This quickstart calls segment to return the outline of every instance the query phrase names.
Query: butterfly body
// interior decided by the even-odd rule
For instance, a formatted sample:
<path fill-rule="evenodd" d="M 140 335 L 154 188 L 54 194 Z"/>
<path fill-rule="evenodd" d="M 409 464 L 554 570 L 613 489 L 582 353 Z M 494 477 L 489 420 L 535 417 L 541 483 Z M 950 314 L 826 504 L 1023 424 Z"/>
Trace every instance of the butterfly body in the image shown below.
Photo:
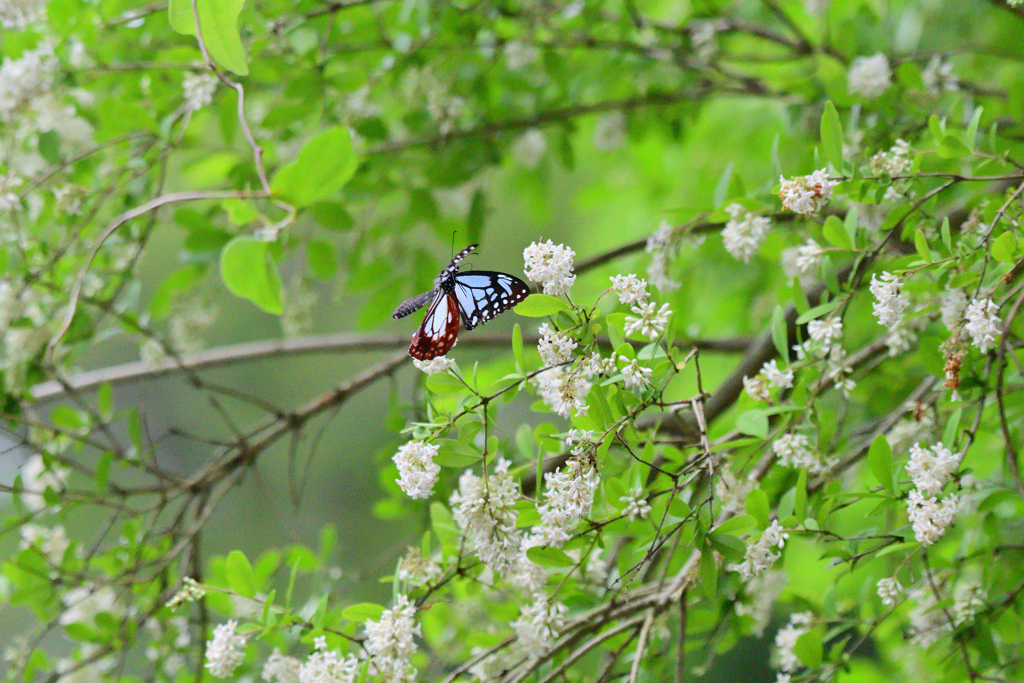
<path fill-rule="evenodd" d="M 459 265 L 478 245 L 471 245 L 457 254 L 446 268 L 436 277 L 431 291 L 409 298 L 397 308 L 392 317 L 396 319 L 409 315 L 429 303 L 424 319 L 413 338 L 409 351 L 412 358 L 427 360 L 446 354 L 454 345 L 458 334 L 460 318 L 466 330 L 471 330 L 521 302 L 529 295 L 529 288 L 523 281 L 509 274 L 491 271 L 472 271 L 459 274 Z"/>

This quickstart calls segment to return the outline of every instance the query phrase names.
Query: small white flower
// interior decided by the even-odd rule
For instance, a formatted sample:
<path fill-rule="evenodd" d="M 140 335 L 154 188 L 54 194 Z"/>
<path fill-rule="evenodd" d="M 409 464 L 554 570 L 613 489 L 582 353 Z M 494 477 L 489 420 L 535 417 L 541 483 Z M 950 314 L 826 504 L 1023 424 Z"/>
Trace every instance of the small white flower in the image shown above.
<path fill-rule="evenodd" d="M 771 398 L 766 377 L 762 374 L 758 374 L 752 378 L 743 377 L 744 390 L 753 400 L 757 401 L 768 402 Z"/>
<path fill-rule="evenodd" d="M 87 583 L 67 591 L 62 600 L 65 608 L 58 618 L 59 623 L 65 626 L 74 623 L 92 624 L 98 614 L 108 614 L 119 615 L 123 613 L 123 609 L 114 591 L 108 586 L 97 586 L 91 583 Z"/>
<path fill-rule="evenodd" d="M 911 521 L 916 540 L 926 547 L 932 545 L 943 537 L 947 528 L 954 523 L 959 506 L 959 499 L 956 495 L 952 495 L 940 501 L 934 496 L 925 498 L 919 490 L 913 489 L 909 492 L 908 505 L 908 516 Z"/>
<path fill-rule="evenodd" d="M 40 454 L 34 454 L 20 468 L 20 473 L 24 490 L 21 499 L 27 508 L 34 511 L 41 511 L 47 506 L 42 494 L 48 490 L 60 493 L 64 488 L 64 483 L 69 475 L 69 470 L 55 466 L 48 467 Z"/>
<path fill-rule="evenodd" d="M 19 529 L 21 539 L 20 548 L 35 547 L 52 565 L 60 565 L 70 544 L 65 528 L 60 525 L 51 528 L 35 524 L 23 524 Z"/>
<path fill-rule="evenodd" d="M 944 487 L 949 477 L 956 469 L 959 464 L 959 458 L 941 443 L 934 444 L 930 449 L 923 448 L 916 442 L 910 449 L 910 460 L 906 467 L 908 473 L 913 483 L 924 495 L 929 496 L 937 495 Z"/>
<path fill-rule="evenodd" d="M 652 341 L 660 337 L 667 327 L 671 313 L 668 303 L 664 304 L 658 310 L 655 301 L 632 306 L 631 311 L 638 317 L 626 316 L 624 330 L 627 335 L 636 335 L 645 337 Z"/>
<path fill-rule="evenodd" d="M 544 475 L 545 489 L 544 502 L 537 507 L 542 522 L 534 528 L 531 543 L 535 545 L 546 545 L 559 547 L 571 538 L 571 533 L 582 519 L 589 515 L 593 504 L 594 495 L 600 483 L 600 477 L 596 468 L 586 459 L 578 457 L 569 460 L 564 469 L 559 468 Z"/>
<path fill-rule="evenodd" d="M 939 55 L 933 55 L 921 74 L 923 83 L 930 92 L 937 95 L 944 91 L 959 91 L 959 80 L 954 71 L 954 66 L 952 62 L 946 61 Z"/>
<path fill-rule="evenodd" d="M 761 371 L 770 386 L 776 388 L 792 388 L 794 379 L 794 374 L 792 369 L 788 368 L 784 370 L 780 370 L 777 365 L 777 361 L 773 359 L 763 365 Z"/>
<path fill-rule="evenodd" d="M 620 356 L 620 360 L 627 364 L 621 370 L 624 380 L 627 389 L 637 388 L 642 389 L 650 384 L 650 379 L 653 374 L 653 370 L 639 365 L 636 360 L 632 360 L 625 356 Z"/>
<path fill-rule="evenodd" d="M 16 31 L 21 31 L 45 18 L 46 0 L 3 0 L 0 4 L 0 27 Z"/>
<path fill-rule="evenodd" d="M 413 364 L 416 368 L 422 371 L 428 375 L 432 375 L 441 372 L 446 372 L 455 366 L 455 360 L 451 359 L 444 355 L 428 360 L 413 359 Z"/>
<path fill-rule="evenodd" d="M 969 300 L 963 289 L 957 288 L 952 289 L 947 289 L 942 299 L 941 310 L 941 319 L 945 327 L 951 331 L 959 324 L 962 319 L 968 304 Z"/>
<path fill-rule="evenodd" d="M 795 653 L 795 646 L 800 637 L 809 631 L 813 616 L 810 612 L 792 614 L 788 624 L 777 632 L 774 641 L 780 669 L 788 676 L 790 672 L 796 671 L 802 666 L 802 662 Z"/>
<path fill-rule="evenodd" d="M 517 71 L 535 62 L 539 56 L 539 50 L 536 46 L 519 41 L 514 40 L 505 43 L 503 50 L 507 67 L 512 71 Z"/>
<path fill-rule="evenodd" d="M 571 447 L 571 454 L 575 456 L 581 456 L 590 451 L 596 446 L 596 438 L 594 430 L 574 429 L 570 429 L 567 434 L 566 439 L 566 444 Z"/>
<path fill-rule="evenodd" d="M 819 473 L 826 469 L 817 454 L 812 448 L 808 437 L 803 434 L 794 434 L 786 433 L 777 438 L 773 444 L 773 452 L 783 467 L 805 468 L 812 473 Z"/>
<path fill-rule="evenodd" d="M 544 322 L 539 329 L 541 337 L 537 347 L 545 367 L 553 367 L 566 363 L 572 359 L 572 352 L 577 348 L 578 344 L 575 339 L 566 334 L 551 329 L 548 324 Z"/>
<path fill-rule="evenodd" d="M 983 586 L 975 579 L 966 579 L 957 583 L 953 591 L 954 603 L 952 609 L 953 622 L 958 626 L 973 622 L 977 614 L 986 607 L 987 593 Z"/>
<path fill-rule="evenodd" d="M 766 217 L 758 215 L 748 211 L 740 204 L 732 204 L 725 210 L 732 216 L 722 231 L 723 242 L 726 250 L 735 258 L 745 263 L 756 253 L 766 237 L 771 227 L 771 221 Z"/>
<path fill-rule="evenodd" d="M 414 440 L 402 445 L 392 459 L 398 467 L 400 476 L 397 482 L 403 491 L 416 500 L 429 498 L 436 483 L 441 469 L 433 460 L 439 450 L 439 446 L 434 444 L 428 444 L 422 441 Z"/>
<path fill-rule="evenodd" d="M 649 297 L 646 280 L 638 279 L 636 275 L 631 273 L 627 275 L 619 275 L 611 276 L 612 289 L 618 296 L 620 303 L 627 305 L 634 305 L 645 304 Z"/>
<path fill-rule="evenodd" d="M 542 285 L 545 294 L 556 296 L 568 293 L 575 281 L 576 277 L 573 273 L 573 259 L 576 253 L 571 249 L 560 244 L 556 246 L 550 239 L 545 242 L 538 243 L 534 242 L 524 250 L 525 272 L 528 279 Z"/>
<path fill-rule="evenodd" d="M 416 623 L 414 618 L 416 609 L 406 595 L 399 594 L 395 600 L 395 605 L 384 612 L 378 621 L 369 620 L 365 623 L 366 637 L 365 646 L 370 658 L 370 676 L 380 676 L 388 683 L 410 683 L 416 679 L 416 672 L 409 661 L 417 649 L 413 636 L 420 635 L 420 625 Z"/>
<path fill-rule="evenodd" d="M 870 290 L 876 300 L 873 304 L 873 313 L 878 319 L 878 323 L 886 327 L 893 328 L 901 323 L 904 311 L 909 304 L 909 299 L 900 293 L 900 279 L 891 273 L 883 272 L 879 280 L 872 274 Z"/>
<path fill-rule="evenodd" d="M 235 632 L 238 624 L 234 619 L 215 627 L 212 639 L 206 644 L 206 662 L 205 667 L 215 678 L 226 678 L 231 675 L 244 659 L 244 648 L 246 641 L 246 637 Z"/>
<path fill-rule="evenodd" d="M 886 151 L 877 152 L 869 161 L 869 167 L 874 175 L 900 176 L 905 174 L 911 170 L 913 163 L 911 156 L 911 149 L 909 143 L 901 139 L 897 139 L 893 147 Z"/>
<path fill-rule="evenodd" d="M 516 525 L 518 514 L 515 505 L 519 497 L 519 484 L 507 473 L 511 462 L 500 457 L 486 480 L 467 469 L 460 477 L 458 490 L 450 498 L 453 516 L 469 546 L 486 565 L 499 575 L 505 575 L 517 565 L 521 541 L 521 535 Z"/>
<path fill-rule="evenodd" d="M 843 337 L 843 326 L 841 318 L 835 316 L 824 320 L 819 319 L 810 321 L 808 325 L 808 331 L 811 341 L 821 345 L 826 348 L 830 348 Z"/>
<path fill-rule="evenodd" d="M 300 678 L 300 669 L 302 662 L 297 658 L 284 655 L 276 647 L 261 669 L 261 679 L 267 683 L 307 683 Z"/>
<path fill-rule="evenodd" d="M 516 644 L 525 654 L 531 657 L 538 657 L 543 656 L 556 640 L 559 632 L 564 626 L 564 617 L 567 612 L 565 605 L 561 603 L 550 604 L 546 596 L 541 595 L 536 597 L 534 602 L 523 606 L 520 611 L 520 616 L 511 624 L 516 634 Z"/>
<path fill-rule="evenodd" d="M 884 578 L 879 580 L 876 585 L 877 589 L 877 593 L 881 600 L 883 605 L 889 607 L 894 606 L 897 600 L 903 592 L 903 587 L 895 576 L 890 578 Z"/>
<path fill-rule="evenodd" d="M 809 215 L 817 213 L 826 206 L 831 197 L 836 183 L 829 179 L 827 169 L 820 169 L 807 176 L 799 176 L 790 181 L 780 176 L 781 189 L 779 193 L 783 208 L 799 214 Z"/>
<path fill-rule="evenodd" d="M 201 598 L 205 595 L 205 588 L 200 585 L 191 577 L 185 577 L 182 581 L 182 587 L 165 605 L 172 610 L 183 604 L 193 602 Z"/>
<path fill-rule="evenodd" d="M 211 103 L 219 82 L 215 75 L 207 73 L 200 74 L 188 73 L 183 80 L 183 89 L 186 108 L 192 111 L 198 110 Z"/>
<path fill-rule="evenodd" d="M 739 572 L 745 582 L 771 568 L 782 555 L 774 549 L 781 550 L 789 536 L 780 525 L 777 520 L 773 520 L 771 524 L 755 542 L 747 544 L 743 563 L 729 565 L 729 570 Z"/>
<path fill-rule="evenodd" d="M 625 507 L 623 512 L 631 522 L 637 518 L 646 519 L 651 512 L 652 508 L 644 496 L 642 487 L 631 488 L 628 495 L 619 498 L 620 502 L 624 503 Z"/>
<path fill-rule="evenodd" d="M 973 300 L 967 307 L 964 315 L 967 321 L 963 330 L 972 338 L 972 344 L 978 348 L 982 353 L 987 353 L 989 349 L 993 348 L 1000 333 L 1000 327 L 1001 321 L 998 315 L 999 308 L 990 298 Z"/>
<path fill-rule="evenodd" d="M 880 53 L 870 57 L 858 57 L 852 61 L 848 74 L 848 86 L 851 93 L 858 94 L 867 99 L 874 99 L 882 95 L 892 85 L 891 78 L 892 74 L 887 57 Z"/>
<path fill-rule="evenodd" d="M 585 415 L 588 410 L 586 398 L 591 386 L 583 371 L 566 371 L 561 367 L 553 367 L 537 375 L 534 379 L 540 392 L 542 400 L 557 414 L 563 417 L 568 417 L 573 410 L 577 416 Z"/>

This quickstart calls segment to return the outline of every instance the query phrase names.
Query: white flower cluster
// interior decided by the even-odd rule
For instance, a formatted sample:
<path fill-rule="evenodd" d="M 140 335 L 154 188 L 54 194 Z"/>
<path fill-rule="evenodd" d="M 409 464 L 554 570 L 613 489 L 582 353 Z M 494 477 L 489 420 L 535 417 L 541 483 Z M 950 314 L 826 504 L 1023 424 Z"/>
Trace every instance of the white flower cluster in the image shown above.
<path fill-rule="evenodd" d="M 775 552 L 775 548 L 781 550 L 789 536 L 777 520 L 773 520 L 770 526 L 765 530 L 757 541 L 747 544 L 744 561 L 739 564 L 731 564 L 728 568 L 732 571 L 738 571 L 745 582 L 771 568 L 781 556 L 780 552 Z"/>
<path fill-rule="evenodd" d="M 185 577 L 182 581 L 182 586 L 178 591 L 165 605 L 173 610 L 182 604 L 193 602 L 205 596 L 205 588 L 197 583 L 192 577 Z"/>
<path fill-rule="evenodd" d="M 524 271 L 528 279 L 542 285 L 545 294 L 556 296 L 567 294 L 575 282 L 576 277 L 573 273 L 573 261 L 575 254 L 573 250 L 560 244 L 556 246 L 550 239 L 545 242 L 534 242 L 524 250 L 524 258 L 525 264 Z"/>
<path fill-rule="evenodd" d="M 953 63 L 944 59 L 939 55 L 933 55 L 921 74 L 923 83 L 930 92 L 937 95 L 944 91 L 958 91 L 960 86 L 958 77 L 955 73 Z"/>
<path fill-rule="evenodd" d="M 0 5 L 0 27 L 11 30 L 23 30 L 44 18 L 45 12 L 46 0 L 1 0 Z"/>
<path fill-rule="evenodd" d="M 571 360 L 573 351 L 577 348 L 578 344 L 571 336 L 550 328 L 548 324 L 544 322 L 539 329 L 541 337 L 538 343 L 538 349 L 544 366 L 549 367 L 559 366 Z"/>
<path fill-rule="evenodd" d="M 16 109 L 48 91 L 58 67 L 52 45 L 44 42 L 32 50 L 26 50 L 18 59 L 4 58 L 0 68 L 0 118 L 7 120 Z"/>
<path fill-rule="evenodd" d="M 409 661 L 417 649 L 413 637 L 420 634 L 420 625 L 416 623 L 414 617 L 416 609 L 406 595 L 399 594 L 395 600 L 395 605 L 383 613 L 379 621 L 367 621 L 365 625 L 366 635 L 365 647 L 370 657 L 370 676 L 380 676 L 385 683 L 410 683 L 416 679 L 416 671 Z"/>
<path fill-rule="evenodd" d="M 769 218 L 747 211 L 741 204 L 732 204 L 725 209 L 731 217 L 722 231 L 723 242 L 727 252 L 741 262 L 747 263 L 756 252 L 764 241 L 771 227 L 771 222 Z"/>
<path fill-rule="evenodd" d="M 836 183 L 829 178 L 827 170 L 823 168 L 815 171 L 807 176 L 799 176 L 790 181 L 780 176 L 781 189 L 779 194 L 784 209 L 800 214 L 808 215 L 815 214 L 825 207 L 831 197 Z"/>
<path fill-rule="evenodd" d="M 432 375 L 441 372 L 447 372 L 455 366 L 455 361 L 445 356 L 440 356 L 429 360 L 424 360 L 414 359 L 413 364 L 416 368 L 422 371 L 428 375 Z"/>
<path fill-rule="evenodd" d="M 906 174 L 912 167 L 911 149 L 909 143 L 901 139 L 897 139 L 894 145 L 887 151 L 881 151 L 872 156 L 869 162 L 869 168 L 874 175 L 900 176 Z"/>
<path fill-rule="evenodd" d="M 25 548 L 32 547 L 38 550 L 52 565 L 60 565 L 66 552 L 71 544 L 65 529 L 61 524 L 51 528 L 35 524 L 27 523 L 18 528 L 21 539 L 20 547 Z"/>
<path fill-rule="evenodd" d="M 568 417 L 573 410 L 577 416 L 586 415 L 589 408 L 586 401 L 586 397 L 590 390 L 592 385 L 588 378 L 592 374 L 589 364 L 585 367 L 575 367 L 569 371 L 559 367 L 551 368 L 537 375 L 535 379 L 543 401 L 548 406 L 557 414 L 563 417 Z"/>
<path fill-rule="evenodd" d="M 811 341 L 823 348 L 830 349 L 843 337 L 843 324 L 841 318 L 833 316 L 823 320 L 819 319 L 813 320 L 808 323 L 808 333 Z"/>
<path fill-rule="evenodd" d="M 642 279 L 638 279 L 635 274 L 630 273 L 626 275 L 617 275 L 611 276 L 612 289 L 618 297 L 621 304 L 628 305 L 639 305 L 644 304 L 648 301 L 649 295 L 647 288 L 647 282 Z"/>
<path fill-rule="evenodd" d="M 954 523 L 960 501 L 956 495 L 952 495 L 940 501 L 934 496 L 926 498 L 920 491 L 914 489 L 909 492 L 908 505 L 908 516 L 914 532 L 916 540 L 926 547 L 932 545 L 944 536 L 947 528 Z"/>
<path fill-rule="evenodd" d="M 886 327 L 893 328 L 901 323 L 904 311 L 909 304 L 909 299 L 900 293 L 900 278 L 888 272 L 883 272 L 881 278 L 877 278 L 873 273 L 870 284 L 870 291 L 876 300 L 873 304 L 873 313 L 878 319 L 878 323 Z"/>
<path fill-rule="evenodd" d="M 921 585 L 915 588 L 907 596 L 915 605 L 907 617 L 910 623 L 909 635 L 911 641 L 921 647 L 927 647 L 938 641 L 944 635 L 952 630 L 952 625 L 946 615 L 945 611 L 937 606 L 939 601 L 936 597 L 930 582 L 926 581 Z"/>
<path fill-rule="evenodd" d="M 638 518 L 646 520 L 652 509 L 651 505 L 647 501 L 644 495 L 642 487 L 635 487 L 630 489 L 628 495 L 620 497 L 619 501 L 625 504 L 623 512 L 631 522 Z"/>
<path fill-rule="evenodd" d="M 460 477 L 459 488 L 450 498 L 454 518 L 460 529 L 481 560 L 497 574 L 505 575 L 517 565 L 520 546 L 520 535 L 516 526 L 517 512 L 514 506 L 519 494 L 517 482 L 507 473 L 511 462 L 499 457 L 494 468 L 486 480 L 477 476 L 467 469 Z"/>
<path fill-rule="evenodd" d="M 889 607 L 894 606 L 904 590 L 903 586 L 896 577 L 887 577 L 879 580 L 876 584 L 877 593 L 883 605 Z"/>
<path fill-rule="evenodd" d="M 517 637 L 517 646 L 527 655 L 531 657 L 538 657 L 543 656 L 556 640 L 558 633 L 564 626 L 565 616 L 567 609 L 565 605 L 559 602 L 551 604 L 545 596 L 541 595 L 536 597 L 535 601 L 522 607 L 518 618 L 511 623 Z"/>
<path fill-rule="evenodd" d="M 987 592 L 981 584 L 975 579 L 966 579 L 956 584 L 953 591 L 953 598 L 952 615 L 955 625 L 959 626 L 973 622 L 978 613 L 986 606 Z"/>
<path fill-rule="evenodd" d="M 756 480 L 750 476 L 740 479 L 728 467 L 719 467 L 715 485 L 714 493 L 720 507 L 720 511 L 726 513 L 734 513 L 744 509 L 746 498 L 757 484 Z"/>
<path fill-rule="evenodd" d="M 267 683 L 300 683 L 300 670 L 303 663 L 297 658 L 284 655 L 276 647 L 261 669 L 261 679 Z"/>
<path fill-rule="evenodd" d="M 579 522 L 590 513 L 593 503 L 594 495 L 600 483 L 600 477 L 596 467 L 585 458 L 576 457 L 569 460 L 564 469 L 559 468 L 544 475 L 546 489 L 543 503 L 537 507 L 541 518 L 541 523 L 533 529 L 532 545 L 545 545 L 559 547 L 571 538 L 571 533 Z"/>
<path fill-rule="evenodd" d="M 528 169 L 536 169 L 542 161 L 547 149 L 547 144 L 543 132 L 536 128 L 530 128 L 513 144 L 511 151 L 513 157 L 518 164 Z"/>
<path fill-rule="evenodd" d="M 40 454 L 35 454 L 20 466 L 20 474 L 25 492 L 21 496 L 22 503 L 31 511 L 41 511 L 47 506 L 42 494 L 48 490 L 59 492 L 63 491 L 64 484 L 69 474 L 68 470 L 54 466 L 48 466 Z"/>
<path fill-rule="evenodd" d="M 969 302 L 967 295 L 963 289 L 957 288 L 952 289 L 948 289 L 943 296 L 940 311 L 941 319 L 944 326 L 952 332 L 960 323 Z"/>
<path fill-rule="evenodd" d="M 851 93 L 860 95 L 866 99 L 875 99 L 888 90 L 892 83 L 891 79 L 892 74 L 887 57 L 880 53 L 870 57 L 858 57 L 853 60 L 848 71 L 848 88 Z"/>
<path fill-rule="evenodd" d="M 231 675 L 244 659 L 244 650 L 246 639 L 244 635 L 236 633 L 237 621 L 231 620 L 214 627 L 213 636 L 207 643 L 205 652 L 206 656 L 205 667 L 214 678 L 226 678 Z"/>
<path fill-rule="evenodd" d="M 400 559 L 395 575 L 397 581 L 410 585 L 417 586 L 425 584 L 441 576 L 442 568 L 434 557 L 424 557 L 418 548 L 410 546 L 406 554 Z"/>
<path fill-rule="evenodd" d="M 773 359 L 763 364 L 760 373 L 753 378 L 743 377 L 745 391 L 752 399 L 766 402 L 770 400 L 769 388 L 792 388 L 794 380 L 794 372 L 789 367 L 783 370 L 778 369 L 777 360 Z"/>
<path fill-rule="evenodd" d="M 200 74 L 188 73 L 183 78 L 183 92 L 186 108 L 192 111 L 198 110 L 211 103 L 219 82 L 218 78 L 214 74 L 204 73 Z"/>
<path fill-rule="evenodd" d="M 791 614 L 789 623 L 777 632 L 774 641 L 779 667 L 783 672 L 793 672 L 802 667 L 802 663 L 795 653 L 795 647 L 799 638 L 809 631 L 814 616 L 809 612 Z"/>
<path fill-rule="evenodd" d="M 925 495 L 936 495 L 942 491 L 949 477 L 956 470 L 960 459 L 941 443 L 934 444 L 930 449 L 921 447 L 919 443 L 915 443 L 910 449 L 910 460 L 906 467 L 908 473 L 914 485 Z"/>
<path fill-rule="evenodd" d="M 678 248 L 678 241 L 675 237 L 672 225 L 667 221 L 662 221 L 657 228 L 648 238 L 645 248 L 646 253 L 651 255 L 652 260 L 647 270 L 651 283 L 662 292 L 667 292 L 679 289 L 681 285 L 667 276 L 668 265 L 675 256 Z"/>
<path fill-rule="evenodd" d="M 627 356 L 620 356 L 619 360 L 625 364 L 621 369 L 626 389 L 643 389 L 650 385 L 650 379 L 653 375 L 653 370 L 639 365 L 636 359 L 629 359 Z"/>
<path fill-rule="evenodd" d="M 516 40 L 512 40 L 504 44 L 503 51 L 507 68 L 512 71 L 517 71 L 535 62 L 538 58 L 540 53 L 538 48 L 531 44 Z"/>
<path fill-rule="evenodd" d="M 392 459 L 398 468 L 400 476 L 397 482 L 402 490 L 413 499 L 424 499 L 429 498 L 436 483 L 441 469 L 433 460 L 439 450 L 439 446 L 435 444 L 429 444 L 418 440 L 414 440 L 402 445 Z"/>
<path fill-rule="evenodd" d="M 663 304 L 659 310 L 655 302 L 646 302 L 634 306 L 630 309 L 638 317 L 626 316 L 624 330 L 627 335 L 635 335 L 644 337 L 652 341 L 660 337 L 667 327 L 671 314 L 669 304 Z"/>
<path fill-rule="evenodd" d="M 803 245 L 788 248 L 784 250 L 781 256 L 781 264 L 785 275 L 789 278 L 800 278 L 801 283 L 806 284 L 812 281 L 817 277 L 825 251 L 815 240 L 808 238 Z"/>
<path fill-rule="evenodd" d="M 963 329 L 971 337 L 972 343 L 983 353 L 987 353 L 989 349 L 994 347 L 996 340 L 1000 334 L 1000 327 L 1001 321 L 998 315 L 999 307 L 990 298 L 973 300 L 966 308 L 964 315 L 966 322 Z"/>
<path fill-rule="evenodd" d="M 595 433 L 593 430 L 571 429 L 567 432 L 566 443 L 571 449 L 571 454 L 575 456 L 582 456 L 593 450 L 596 446 Z"/>
<path fill-rule="evenodd" d="M 754 622 L 750 632 L 756 637 L 761 637 L 770 620 L 774 603 L 787 581 L 787 573 L 780 571 L 767 571 L 753 578 L 744 585 L 744 593 L 750 597 L 750 602 L 736 602 L 734 608 L 736 614 L 740 616 L 750 616 Z"/>
<path fill-rule="evenodd" d="M 806 468 L 811 474 L 817 474 L 827 470 L 827 466 L 812 448 L 808 437 L 803 434 L 794 434 L 788 433 L 780 436 L 773 444 L 773 452 L 782 466 L 797 468 Z"/>
<path fill-rule="evenodd" d="M 123 609 L 113 589 L 108 586 L 97 586 L 91 583 L 87 583 L 67 591 L 62 600 L 65 608 L 58 618 L 59 623 L 66 626 L 75 623 L 91 624 L 99 614 L 106 614 L 119 615 L 123 613 Z"/>

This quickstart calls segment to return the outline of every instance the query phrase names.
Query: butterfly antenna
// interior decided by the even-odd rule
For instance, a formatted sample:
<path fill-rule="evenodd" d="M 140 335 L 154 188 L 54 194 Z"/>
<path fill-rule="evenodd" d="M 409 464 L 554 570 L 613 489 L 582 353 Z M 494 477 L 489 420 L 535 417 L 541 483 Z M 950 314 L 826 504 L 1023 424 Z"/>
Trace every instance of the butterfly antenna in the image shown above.
<path fill-rule="evenodd" d="M 451 254 L 450 258 L 453 258 L 455 254 L 454 249 L 455 238 L 458 231 L 454 230 L 453 231 L 451 245 Z"/>

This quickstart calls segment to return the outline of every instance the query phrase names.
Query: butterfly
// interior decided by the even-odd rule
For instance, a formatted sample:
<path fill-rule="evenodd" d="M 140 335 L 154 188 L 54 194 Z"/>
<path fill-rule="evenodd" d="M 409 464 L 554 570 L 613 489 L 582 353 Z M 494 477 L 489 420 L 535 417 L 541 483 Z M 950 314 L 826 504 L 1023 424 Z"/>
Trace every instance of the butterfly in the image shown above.
<path fill-rule="evenodd" d="M 490 271 L 458 272 L 459 264 L 477 247 L 474 243 L 454 256 L 450 263 L 436 278 L 432 290 L 408 299 L 395 310 L 392 317 L 398 319 L 413 313 L 429 303 L 425 316 L 412 341 L 408 354 L 416 359 L 427 360 L 446 354 L 454 345 L 458 334 L 460 316 L 465 329 L 471 330 L 524 300 L 529 294 L 529 287 L 525 282 L 509 274 Z"/>

